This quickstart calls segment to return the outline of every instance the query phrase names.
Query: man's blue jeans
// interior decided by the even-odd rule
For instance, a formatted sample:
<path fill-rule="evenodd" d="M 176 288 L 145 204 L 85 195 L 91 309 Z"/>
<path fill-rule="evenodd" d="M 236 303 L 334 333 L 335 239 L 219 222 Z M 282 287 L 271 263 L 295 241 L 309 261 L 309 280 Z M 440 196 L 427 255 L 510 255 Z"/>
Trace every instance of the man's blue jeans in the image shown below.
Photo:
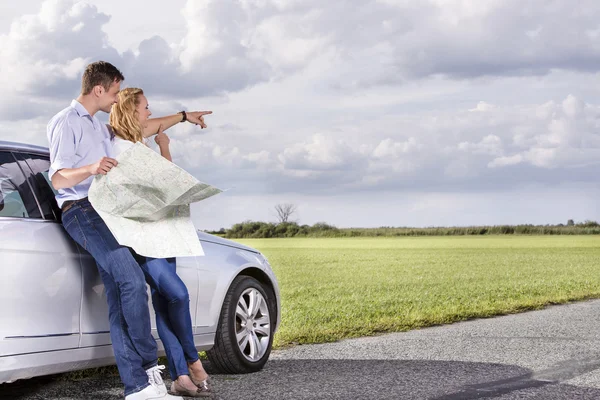
<path fill-rule="evenodd" d="M 189 303 L 190 299 L 187 288 L 176 272 L 176 258 L 159 259 L 141 256 L 134 253 L 136 259 L 144 272 L 147 281 L 151 288 L 152 300 L 156 316 L 156 323 L 159 336 L 164 346 L 168 361 L 171 378 L 175 380 L 180 376 L 189 374 L 187 362 L 193 363 L 199 359 L 194 343 Z"/>
<path fill-rule="evenodd" d="M 150 318 L 148 304 L 147 288 L 143 272 L 128 248 L 119 244 L 87 199 L 72 205 L 62 216 L 62 223 L 69 235 L 81 246 L 90 253 L 95 260 L 105 287 L 109 311 L 110 333 L 114 352 L 120 376 L 125 388 L 125 396 L 145 389 L 149 384 L 145 370 L 157 365 L 157 349 L 156 342 L 151 334 Z"/>

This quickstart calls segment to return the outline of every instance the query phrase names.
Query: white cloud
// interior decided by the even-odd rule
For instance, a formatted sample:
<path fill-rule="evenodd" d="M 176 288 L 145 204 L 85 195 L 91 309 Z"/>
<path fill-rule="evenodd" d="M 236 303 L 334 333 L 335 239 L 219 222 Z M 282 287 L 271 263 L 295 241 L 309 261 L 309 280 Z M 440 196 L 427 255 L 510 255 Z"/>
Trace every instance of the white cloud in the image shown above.
<path fill-rule="evenodd" d="M 492 110 L 495 107 L 491 104 L 487 103 L 483 101 L 480 101 L 475 108 L 469 109 L 469 111 L 479 112 L 483 112 Z"/>
<path fill-rule="evenodd" d="M 466 1 L 458 0 L 340 2 L 263 0 L 215 1 L 188 0 L 181 13 L 136 0 L 128 4 L 128 12 L 149 7 L 159 8 L 165 23 L 149 29 L 142 10 L 139 19 L 115 24 L 104 6 L 65 0 L 47 0 L 34 14 L 20 16 L 0 37 L 0 83 L 6 89 L 0 103 L 0 138 L 45 145 L 45 122 L 78 94 L 80 75 L 86 62 L 102 59 L 115 63 L 126 75 L 125 85 L 145 88 L 155 117 L 181 109 L 213 109 L 207 132 L 182 123 L 169 130 L 175 161 L 205 181 L 230 189 L 235 196 L 274 196 L 281 193 L 358 196 L 361 191 L 373 193 L 477 192 L 507 190 L 534 183 L 554 185 L 573 180 L 591 185 L 598 180 L 600 96 L 590 83 L 598 79 L 600 47 L 597 43 L 600 5 L 590 0 L 577 3 L 584 12 L 575 13 L 570 2 L 533 0 L 526 6 L 515 0 Z M 428 208 L 450 198 L 435 197 Z M 133 31 L 140 40 L 128 48 Z M 169 23 L 171 19 L 180 21 L 176 30 Z"/>
<path fill-rule="evenodd" d="M 313 7 L 307 7 L 302 15 L 319 10 L 318 16 L 306 29 L 321 33 L 321 37 L 327 37 L 338 55 L 331 69 L 331 77 L 338 76 L 336 84 L 343 88 L 352 89 L 374 85 L 387 85 L 425 77 L 439 75 L 460 79 L 488 76 L 522 75 L 527 76 L 544 75 L 555 69 L 586 71 L 598 71 L 600 48 L 593 37 L 585 33 L 591 29 L 596 29 L 600 11 L 597 3 L 590 0 L 578 3 L 578 7 L 586 9 L 587 13 L 573 13 L 571 4 L 567 2 L 530 1 L 526 7 L 516 0 L 471 2 L 459 0 L 449 1 L 431 1 L 414 2 L 397 1 L 381 2 L 359 2 L 350 7 L 343 3 L 307 2 Z"/>
<path fill-rule="evenodd" d="M 515 154 L 517 155 L 509 156 L 504 156 L 496 158 L 490 162 L 488 163 L 488 167 L 491 168 L 502 167 L 507 166 L 516 165 L 522 162 L 524 157 L 520 154 Z"/>
<path fill-rule="evenodd" d="M 588 32 L 596 30 L 600 7 L 590 0 L 581 2 L 587 13 L 572 13 L 569 2 L 548 3 L 541 0 L 530 2 L 526 9 L 516 0 L 479 2 L 477 6 L 465 1 L 381 2 L 359 2 L 350 7 L 343 3 L 324 3 L 314 0 L 298 2 L 262 1 L 188 1 L 182 12 L 187 32 L 179 44 L 171 44 L 159 35 L 143 41 L 136 52 L 121 53 L 114 48 L 103 29 L 111 17 L 92 4 L 67 0 L 46 0 L 37 14 L 23 16 L 13 22 L 8 33 L 0 37 L 0 53 L 3 61 L 0 72 L 4 82 L 19 93 L 52 95 L 60 91 L 76 91 L 82 66 L 92 60 L 105 59 L 116 64 L 139 86 L 152 86 L 157 93 L 192 97 L 237 90 L 300 70 L 324 57 L 329 61 L 329 68 L 321 76 L 330 86 L 357 89 L 364 86 L 393 84 L 435 75 L 463 78 L 467 77 L 544 74 L 553 69 L 597 71 L 600 59 L 600 47 Z M 486 103 L 479 103 L 477 110 L 486 110 Z"/>
<path fill-rule="evenodd" d="M 320 134 L 312 136 L 313 141 L 298 143 L 286 149 L 277 157 L 283 168 L 289 170 L 342 170 L 351 166 L 352 162 L 357 160 L 361 157 L 357 152 L 341 140 L 337 140 Z"/>
<path fill-rule="evenodd" d="M 569 117 L 574 117 L 583 112 L 584 106 L 584 102 L 572 95 L 570 95 L 563 101 L 562 106 L 563 112 Z"/>
<path fill-rule="evenodd" d="M 77 82 L 87 59 L 94 57 L 114 57 L 116 52 L 105 46 L 105 37 L 101 33 L 101 26 L 109 21 L 109 16 L 99 12 L 95 6 L 83 3 L 75 3 L 65 0 L 49 0 L 44 2 L 38 14 L 23 16 L 14 21 L 8 34 L 0 35 L 0 57 L 3 61 L 0 67 L 0 83 L 18 94 L 25 95 L 55 95 L 62 85 L 66 85 L 70 82 Z"/>
<path fill-rule="evenodd" d="M 89 62 L 101 59 L 111 62 L 125 73 L 126 83 L 146 87 L 152 87 L 156 93 L 196 97 L 217 92 L 234 91 L 267 79 L 272 68 L 245 41 L 254 30 L 246 12 L 239 7 L 230 7 L 238 3 L 212 2 L 201 3 L 190 1 L 184 10 L 189 33 L 180 46 L 171 47 L 163 38 L 157 35 L 141 42 L 136 52 L 128 51 L 121 53 L 111 46 L 103 28 L 111 17 L 101 12 L 96 5 L 70 0 L 46 0 L 37 14 L 23 16 L 14 21 L 8 33 L 0 36 L 0 55 L 3 61 L 0 67 L 0 84 L 9 87 L 14 94 L 26 96 L 48 96 L 75 95 L 80 85 L 80 77 L 85 65 Z"/>
<path fill-rule="evenodd" d="M 175 160 L 203 176 L 212 176 L 220 182 L 240 184 L 241 180 L 258 183 L 259 191 L 280 192 L 291 190 L 308 193 L 356 192 L 363 190 L 438 190 L 442 187 L 450 189 L 453 185 L 469 192 L 499 185 L 514 187 L 529 183 L 558 181 L 576 173 L 579 181 L 595 182 L 599 166 L 600 137 L 597 127 L 600 106 L 583 103 L 578 114 L 564 108 L 563 104 L 582 103 L 577 97 L 569 95 L 562 101 L 528 105 L 496 106 L 483 113 L 473 113 L 466 109 L 458 110 L 420 112 L 418 116 L 397 114 L 392 111 L 377 125 L 372 126 L 370 120 L 362 121 L 329 119 L 330 127 L 318 134 L 311 134 L 311 128 L 295 128 L 289 136 L 282 131 L 275 135 L 257 136 L 253 126 L 221 126 L 209 132 L 210 138 L 191 134 L 177 134 L 173 152 Z M 544 113 L 536 114 L 542 108 Z"/>
<path fill-rule="evenodd" d="M 480 142 L 476 143 L 466 142 L 462 142 L 458 144 L 458 150 L 469 152 L 474 154 L 493 155 L 498 155 L 502 153 L 503 149 L 502 141 L 498 136 L 494 135 L 486 135 Z"/>
<path fill-rule="evenodd" d="M 373 156 L 378 159 L 389 157 L 393 157 L 395 158 L 400 157 L 412 151 L 419 149 L 421 146 L 418 144 L 416 139 L 411 136 L 408 140 L 401 142 L 395 142 L 389 138 L 384 140 L 379 143 L 373 152 Z"/>

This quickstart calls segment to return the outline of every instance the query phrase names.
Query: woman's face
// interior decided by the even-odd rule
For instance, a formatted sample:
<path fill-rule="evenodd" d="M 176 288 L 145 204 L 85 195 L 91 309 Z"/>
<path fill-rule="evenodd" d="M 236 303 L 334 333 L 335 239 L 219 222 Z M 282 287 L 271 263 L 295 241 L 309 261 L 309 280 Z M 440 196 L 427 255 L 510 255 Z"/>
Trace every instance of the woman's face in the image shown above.
<path fill-rule="evenodd" d="M 142 126 L 142 127 L 146 127 L 147 123 L 148 117 L 152 114 L 148 106 L 148 102 L 145 96 L 142 94 L 143 95 L 139 95 L 139 103 L 136 109 L 139 121 Z"/>

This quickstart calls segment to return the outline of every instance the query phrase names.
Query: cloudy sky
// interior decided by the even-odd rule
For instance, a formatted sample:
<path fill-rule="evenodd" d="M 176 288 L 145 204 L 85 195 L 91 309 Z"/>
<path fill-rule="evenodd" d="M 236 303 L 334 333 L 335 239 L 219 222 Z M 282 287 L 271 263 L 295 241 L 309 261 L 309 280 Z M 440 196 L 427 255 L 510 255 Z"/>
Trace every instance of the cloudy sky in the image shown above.
<path fill-rule="evenodd" d="M 108 60 L 125 73 L 124 85 L 144 88 L 155 116 L 186 110 L 212 110 L 207 131 L 185 123 L 169 130 L 174 161 L 201 180 L 230 190 L 192 206 L 194 222 L 199 229 L 218 229 L 245 220 L 275 220 L 274 205 L 290 202 L 298 206 L 297 221 L 308 224 L 323 221 L 342 227 L 401 226 L 433 226 L 530 223 L 541 224 L 600 219 L 600 4 L 595 0 L 485 0 L 347 0 L 173 0 L 169 2 L 141 0 L 83 2 L 67 0 L 0 2 L 0 139 L 46 145 L 46 121 L 77 96 L 82 69 L 89 61 Z"/>

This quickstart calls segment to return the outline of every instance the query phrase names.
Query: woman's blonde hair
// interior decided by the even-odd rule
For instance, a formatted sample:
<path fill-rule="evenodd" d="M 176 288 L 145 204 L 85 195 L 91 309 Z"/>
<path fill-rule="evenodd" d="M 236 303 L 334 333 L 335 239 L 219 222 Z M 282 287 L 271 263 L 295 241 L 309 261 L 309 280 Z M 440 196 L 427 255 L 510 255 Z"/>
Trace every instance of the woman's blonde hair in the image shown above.
<path fill-rule="evenodd" d="M 125 88 L 118 93 L 118 102 L 113 105 L 109 117 L 109 123 L 113 130 L 116 136 L 129 141 L 136 142 L 143 142 L 143 128 L 140 123 L 138 118 L 137 107 L 140 103 L 140 96 L 143 95 L 143 90 L 139 88 Z"/>

